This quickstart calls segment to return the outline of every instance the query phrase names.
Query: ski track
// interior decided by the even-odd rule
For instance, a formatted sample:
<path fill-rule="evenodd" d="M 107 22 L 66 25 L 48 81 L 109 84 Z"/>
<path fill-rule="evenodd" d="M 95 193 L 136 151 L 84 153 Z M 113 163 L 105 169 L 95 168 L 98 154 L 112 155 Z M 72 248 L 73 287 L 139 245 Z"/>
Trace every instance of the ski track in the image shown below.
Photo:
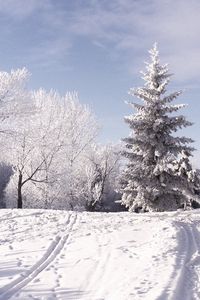
<path fill-rule="evenodd" d="M 94 295 L 93 293 L 94 297 L 91 299 L 98 300 L 105 300 L 104 294 L 105 296 L 106 292 L 106 288 L 104 284 L 101 283 L 105 282 L 110 280 L 109 279 L 113 277 L 113 254 L 116 247 L 116 244 L 115 244 L 118 237 L 116 233 L 117 232 L 112 232 L 112 234 L 111 238 L 108 239 L 106 246 L 106 250 L 104 250 L 105 253 L 103 257 L 103 261 L 100 265 L 99 263 L 99 270 L 97 274 L 98 276 L 96 281 L 96 285 Z"/>
<path fill-rule="evenodd" d="M 175 265 L 174 266 L 174 270 L 172 273 L 168 283 L 162 293 L 156 300 L 196 300 L 200 299 L 200 293 L 199 278 L 198 274 L 195 269 L 195 266 L 200 266 L 200 233 L 197 228 L 197 225 L 200 225 L 199 222 L 195 222 L 195 220 L 188 219 L 187 223 L 182 220 L 171 223 L 176 227 L 177 231 L 177 241 L 178 245 L 177 249 Z"/>
<path fill-rule="evenodd" d="M 73 228 L 76 222 L 77 218 L 77 214 L 74 213 L 72 214 L 69 213 L 66 223 L 67 228 L 66 226 L 67 233 L 62 234 L 58 234 L 55 239 L 50 245 L 40 260 L 34 264 L 31 268 L 19 277 L 10 283 L 1 288 L 0 289 L 0 300 L 6 300 L 10 298 L 17 293 L 34 279 L 53 262 L 67 243 L 68 239 L 70 235 L 70 232 Z"/>
<path fill-rule="evenodd" d="M 1 222 L 5 222 L 5 221 L 7 222 L 8 220 L 12 220 L 14 219 L 27 217 L 34 216 L 39 216 L 43 214 L 43 212 L 39 213 L 41 212 L 34 212 L 34 213 L 18 215 L 14 215 L 14 217 L 12 213 L 8 213 L 2 216 L 5 218 L 1 218 L 0 221 Z"/>
<path fill-rule="evenodd" d="M 159 295 L 157 294 L 154 299 L 157 300 L 200 300 L 200 223 L 199 214 L 183 213 L 175 212 L 173 220 L 170 220 L 168 214 L 158 218 L 161 221 L 166 220 L 169 226 L 175 227 L 176 243 L 172 249 L 167 253 L 175 259 L 172 265 L 173 268 L 169 274 Z M 54 288 L 52 289 L 54 298 L 51 299 L 68 299 L 62 297 L 62 284 L 60 281 L 62 278 L 58 265 L 62 265 L 63 256 L 67 255 L 67 251 L 69 247 L 71 233 L 76 225 L 80 223 L 80 216 L 76 213 L 69 212 L 66 222 L 64 223 L 65 227 L 58 232 L 54 239 L 50 244 L 43 255 L 30 269 L 26 271 L 13 281 L 0 288 L 0 300 L 7 300 L 18 295 L 20 300 L 25 298 L 20 298 L 21 294 L 26 290 L 28 284 L 38 277 L 36 280 L 40 279 L 39 275 L 43 276 L 41 272 L 52 266 L 56 275 Z M 94 242 L 96 255 L 94 260 L 90 258 L 93 262 L 87 277 L 80 285 L 80 291 L 86 292 L 84 299 L 93 300 L 106 300 L 105 295 L 109 296 L 109 289 L 104 285 L 113 275 L 113 267 L 115 251 L 116 246 L 119 240 L 118 231 L 113 224 L 112 232 L 105 223 L 102 228 L 96 228 L 96 223 L 91 224 L 95 238 Z M 8 219 L 13 219 L 16 217 L 24 217 L 20 215 L 16 216 L 8 213 L 3 216 L 3 221 L 8 215 Z M 144 222 L 149 222 L 151 218 L 138 215 L 137 220 L 144 218 Z M 31 213 L 23 216 L 37 216 L 39 213 Z M 128 297 L 123 294 L 124 298 L 120 300 L 128 300 L 131 294 Z M 81 294 L 79 298 L 74 298 L 77 300 L 82 298 Z M 147 300 L 144 293 L 144 299 Z M 79 221 L 77 223 L 77 215 Z M 77 262 L 81 261 L 81 257 Z M 87 224 L 86 221 L 82 222 Z M 156 215 L 151 217 L 157 217 Z"/>
<path fill-rule="evenodd" d="M 86 286 L 86 291 L 87 289 L 88 293 L 92 293 L 92 298 L 90 299 L 102 299 L 99 295 L 101 291 L 101 283 L 109 267 L 109 264 L 112 250 L 110 245 L 112 245 L 111 239 L 108 236 L 105 241 L 104 239 L 102 244 L 102 239 L 101 239 L 98 234 L 96 240 L 98 245 L 101 245 L 101 246 L 99 251 L 98 260 L 95 265 L 91 271 L 91 276 L 87 279 L 88 283 Z"/>

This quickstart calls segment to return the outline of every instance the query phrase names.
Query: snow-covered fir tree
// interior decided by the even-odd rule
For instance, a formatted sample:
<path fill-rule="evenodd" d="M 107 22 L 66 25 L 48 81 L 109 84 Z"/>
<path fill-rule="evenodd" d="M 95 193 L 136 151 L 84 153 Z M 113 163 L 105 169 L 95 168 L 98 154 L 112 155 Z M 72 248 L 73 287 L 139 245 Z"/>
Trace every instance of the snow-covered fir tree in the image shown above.
<path fill-rule="evenodd" d="M 183 150 L 178 161 L 174 164 L 174 169 L 176 173 L 177 171 L 178 176 L 180 176 L 182 181 L 184 181 L 184 184 L 190 186 L 190 187 L 195 195 L 199 195 L 200 195 L 200 180 L 199 171 L 195 169 L 193 169 L 190 160 L 191 153 L 185 150 Z M 190 196 L 188 202 L 186 198 L 186 200 L 184 206 L 191 206 L 195 208 L 199 208 L 200 204 L 199 197 L 197 196 L 196 198 L 190 199 Z"/>
<path fill-rule="evenodd" d="M 146 71 L 142 72 L 145 83 L 144 87 L 134 88 L 130 90 L 130 94 L 140 99 L 144 103 L 131 103 L 131 105 L 137 112 L 129 116 L 125 117 L 125 121 L 131 129 L 131 135 L 127 138 L 123 139 L 126 144 L 123 154 L 128 160 L 127 166 L 123 173 L 121 180 L 122 188 L 122 198 L 121 203 L 130 209 L 130 211 L 156 211 L 175 210 L 181 207 L 191 206 L 192 200 L 198 201 L 197 197 L 194 192 L 194 183 L 189 174 L 189 172 L 187 177 L 180 169 L 181 164 L 180 155 L 184 150 L 188 157 L 189 157 L 194 149 L 187 144 L 193 142 L 191 138 L 173 136 L 173 133 L 184 127 L 192 125 L 183 115 L 176 116 L 175 112 L 184 107 L 184 104 L 176 105 L 170 104 L 182 93 L 180 91 L 168 94 L 166 90 L 170 80 L 171 75 L 169 72 L 167 64 L 161 65 L 156 43 L 153 48 L 149 51 L 151 59 L 146 66 Z M 192 175 L 192 170 L 188 170 Z"/>

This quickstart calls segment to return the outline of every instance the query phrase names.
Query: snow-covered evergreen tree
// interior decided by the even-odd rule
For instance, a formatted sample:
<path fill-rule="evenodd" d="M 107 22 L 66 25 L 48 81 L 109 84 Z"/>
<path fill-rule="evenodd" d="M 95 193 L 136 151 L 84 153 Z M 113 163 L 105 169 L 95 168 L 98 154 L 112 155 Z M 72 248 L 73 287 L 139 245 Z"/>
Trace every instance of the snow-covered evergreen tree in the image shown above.
<path fill-rule="evenodd" d="M 185 150 L 190 155 L 194 149 L 188 145 L 193 140 L 185 137 L 176 137 L 172 134 L 181 128 L 192 125 L 192 123 L 187 121 L 183 115 L 176 116 L 173 113 L 184 107 L 184 104 L 176 105 L 171 104 L 181 93 L 181 91 L 175 92 L 168 95 L 166 91 L 171 75 L 166 64 L 161 66 L 160 62 L 158 49 L 155 43 L 154 48 L 149 51 L 151 60 L 146 66 L 146 72 L 142 72 L 145 83 L 144 87 L 135 88 L 130 90 L 130 94 L 142 100 L 143 104 L 131 103 L 131 106 L 137 110 L 136 114 L 125 117 L 125 122 L 128 123 L 132 131 L 130 136 L 124 139 L 126 146 L 123 154 L 129 161 L 127 166 L 123 173 L 121 181 L 122 185 L 122 204 L 129 208 L 130 211 L 156 211 L 175 210 L 181 207 L 185 207 L 191 203 L 192 199 L 196 199 L 192 185 L 192 181 L 186 180 L 180 170 L 177 166 L 180 154 Z"/>
<path fill-rule="evenodd" d="M 185 150 L 183 150 L 178 161 L 174 164 L 174 169 L 181 178 L 181 179 L 188 188 L 190 188 L 195 195 L 199 195 L 200 195 L 200 179 L 198 170 L 193 169 L 189 158 L 191 155 L 191 153 Z M 185 208 L 187 206 L 191 207 L 198 208 L 200 207 L 200 203 L 199 198 L 200 197 L 196 196 L 196 198 L 192 197 L 193 198 L 192 200 L 189 196 L 189 202 L 187 198 L 184 204 Z"/>

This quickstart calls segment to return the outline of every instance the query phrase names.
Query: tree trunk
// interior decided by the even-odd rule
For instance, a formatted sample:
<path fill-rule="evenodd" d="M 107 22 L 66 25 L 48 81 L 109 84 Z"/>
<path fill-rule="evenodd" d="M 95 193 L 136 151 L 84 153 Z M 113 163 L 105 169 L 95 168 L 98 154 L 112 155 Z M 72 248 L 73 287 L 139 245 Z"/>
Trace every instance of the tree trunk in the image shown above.
<path fill-rule="evenodd" d="M 17 208 L 21 208 L 20 209 L 22 208 L 22 203 L 23 205 L 22 200 L 22 175 L 20 172 L 18 180 L 18 195 L 17 204 Z"/>

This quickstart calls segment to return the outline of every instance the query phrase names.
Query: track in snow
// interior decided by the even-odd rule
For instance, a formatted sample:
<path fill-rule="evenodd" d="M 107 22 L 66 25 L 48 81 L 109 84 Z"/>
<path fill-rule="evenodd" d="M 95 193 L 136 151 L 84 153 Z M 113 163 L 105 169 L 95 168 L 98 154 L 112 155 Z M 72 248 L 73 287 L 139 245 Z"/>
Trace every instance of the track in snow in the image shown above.
<path fill-rule="evenodd" d="M 200 233 L 197 229 L 197 223 L 191 219 L 191 223 L 180 221 L 173 222 L 178 232 L 178 246 L 176 256 L 176 260 L 173 272 L 167 285 L 165 289 L 162 293 L 156 300 L 192 300 L 196 300 L 200 299 L 200 290 L 199 277 L 198 273 L 195 269 L 200 265 Z"/>
<path fill-rule="evenodd" d="M 2 281 L 4 285 L 0 290 L 0 300 L 17 299 L 23 300 L 28 299 L 45 299 L 64 300 L 69 299 L 100 300 L 200 300 L 200 213 L 196 212 L 180 212 L 165 214 L 134 215 L 126 213 L 122 214 L 74 213 L 58 212 L 45 212 L 44 216 L 34 219 L 35 212 L 30 222 L 28 217 L 33 215 L 25 212 L 25 220 L 21 219 L 21 214 L 16 215 L 16 222 L 11 222 L 11 226 L 3 222 L 2 233 L 10 232 L 12 243 L 2 243 L 2 253 L 6 253 L 5 258 L 8 262 L 7 267 L 2 254 L 1 259 Z M 21 269 L 29 267 L 23 274 L 9 283 L 9 271 L 6 275 L 6 268 L 10 266 L 14 272 L 17 268 L 18 253 L 23 263 Z M 20 228 L 24 229 L 26 234 L 24 244 L 21 248 L 20 239 L 15 239 L 15 234 Z M 37 243 L 34 248 L 29 250 L 29 233 L 31 244 Z M 7 214 L 2 218 L 15 218 L 15 211 L 13 215 Z M 40 261 L 33 252 L 38 251 L 39 244 Z M 39 225 L 42 229 L 42 235 L 37 233 Z M 50 242 L 49 237 L 54 237 L 54 241 Z M 19 238 L 24 234 L 20 230 Z M 49 245 L 47 250 L 45 242 Z"/>
<path fill-rule="evenodd" d="M 96 240 L 98 245 L 100 245 L 99 250 L 98 257 L 96 263 L 91 271 L 91 275 L 87 280 L 88 282 L 86 286 L 86 290 L 90 293 L 91 291 L 93 299 L 103 299 L 98 295 L 101 294 L 102 285 L 102 281 L 106 274 L 107 269 L 108 270 L 110 262 L 112 250 L 112 243 L 111 239 L 107 237 L 103 239 L 98 237 L 98 234 Z"/>
<path fill-rule="evenodd" d="M 53 262 L 55 259 L 59 254 L 67 242 L 69 238 L 71 230 L 72 230 L 76 222 L 77 216 L 77 214 L 73 213 L 75 214 L 69 214 L 68 218 L 66 222 L 66 229 L 67 233 L 62 234 L 58 234 L 55 239 L 50 245 L 45 253 L 40 260 L 33 265 L 31 269 L 27 271 L 18 278 L 1 288 L 0 289 L 0 300 L 6 300 L 10 298 L 28 284 Z"/>
<path fill-rule="evenodd" d="M 0 218 L 0 222 L 7 222 L 8 220 L 12 220 L 14 219 L 27 217 L 34 216 L 38 216 L 44 214 L 41 212 L 37 212 L 26 214 L 19 215 L 15 215 L 13 216 L 12 212 L 8 212 L 10 213 L 6 213 L 4 216 L 3 214 L 3 218 Z"/>

